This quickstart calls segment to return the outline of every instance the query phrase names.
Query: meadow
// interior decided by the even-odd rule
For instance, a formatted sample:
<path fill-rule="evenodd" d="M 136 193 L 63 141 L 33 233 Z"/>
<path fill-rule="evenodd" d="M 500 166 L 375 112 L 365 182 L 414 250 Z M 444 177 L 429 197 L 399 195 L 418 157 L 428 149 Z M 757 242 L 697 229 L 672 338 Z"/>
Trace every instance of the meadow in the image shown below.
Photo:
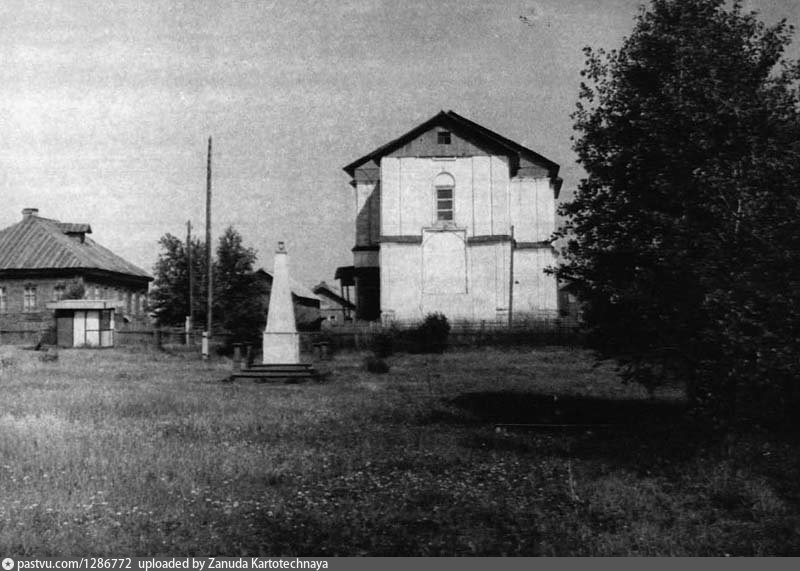
<path fill-rule="evenodd" d="M 0 552 L 5 556 L 332 555 L 800 555 L 800 448 L 796 438 L 755 430 L 721 441 L 699 430 L 686 415 L 678 388 L 652 395 L 621 383 L 610 366 L 595 366 L 588 352 L 561 348 L 471 349 L 433 356 L 400 354 L 390 357 L 388 374 L 367 373 L 362 352 L 343 353 L 322 364 L 330 374 L 326 382 L 289 385 L 220 382 L 230 373 L 230 362 L 221 358 L 204 364 L 193 354 L 147 350 L 61 350 L 54 361 L 41 361 L 42 353 L 0 346 Z"/>

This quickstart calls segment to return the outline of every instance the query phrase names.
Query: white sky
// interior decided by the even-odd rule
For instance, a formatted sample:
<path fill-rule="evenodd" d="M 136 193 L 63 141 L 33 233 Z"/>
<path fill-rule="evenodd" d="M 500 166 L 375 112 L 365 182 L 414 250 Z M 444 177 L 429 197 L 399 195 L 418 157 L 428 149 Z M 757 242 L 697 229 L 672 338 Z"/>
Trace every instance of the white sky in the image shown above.
<path fill-rule="evenodd" d="M 640 0 L 407 0 L 340 0 L 331 2 L 190 0 L 118 0 L 114 2 L 51 0 L 2 0 L 0 14 L 0 229 L 19 221 L 23 207 L 39 207 L 41 216 L 92 224 L 94 239 L 151 273 L 159 251 L 157 241 L 166 231 L 183 237 L 188 219 L 202 237 L 205 221 L 205 169 L 207 136 L 213 136 L 213 241 L 232 223 L 259 254 L 258 265 L 270 270 L 276 241 L 287 241 L 294 278 L 308 285 L 332 279 L 336 266 L 351 264 L 354 239 L 354 195 L 342 167 L 443 110 L 451 109 L 560 163 L 568 197 L 581 175 L 569 142 L 584 45 L 614 48 L 630 33 Z M 746 6 L 758 9 L 769 24 L 783 18 L 800 25 L 800 2 L 793 0 L 751 0 Z M 797 39 L 790 55 L 800 56 Z"/>

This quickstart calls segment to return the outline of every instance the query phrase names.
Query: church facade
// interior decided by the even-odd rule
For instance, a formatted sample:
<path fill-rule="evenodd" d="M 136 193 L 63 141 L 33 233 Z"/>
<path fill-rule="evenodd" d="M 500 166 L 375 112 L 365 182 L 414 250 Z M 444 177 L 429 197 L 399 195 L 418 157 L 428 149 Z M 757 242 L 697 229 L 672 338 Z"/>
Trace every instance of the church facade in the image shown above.
<path fill-rule="evenodd" d="M 558 311 L 557 279 L 543 271 L 556 263 L 550 237 L 555 229 L 555 204 L 560 188 L 559 165 L 535 152 L 450 111 L 443 111 L 398 138 L 344 167 L 356 192 L 356 238 L 353 267 L 341 268 L 336 272 L 354 285 L 358 319 L 393 321 L 416 321 L 433 312 L 441 312 L 453 321 L 482 321 L 505 322 L 556 316 Z"/>

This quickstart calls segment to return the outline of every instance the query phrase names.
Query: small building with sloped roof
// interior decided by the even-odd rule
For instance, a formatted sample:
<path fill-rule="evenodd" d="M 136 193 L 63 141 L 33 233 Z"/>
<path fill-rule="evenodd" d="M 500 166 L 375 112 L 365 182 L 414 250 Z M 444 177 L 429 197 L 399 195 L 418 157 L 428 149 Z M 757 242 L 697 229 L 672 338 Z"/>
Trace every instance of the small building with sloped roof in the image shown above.
<path fill-rule="evenodd" d="M 320 328 L 320 298 L 308 288 L 290 277 L 290 284 L 296 324 L 298 331 L 314 331 Z M 272 273 L 262 269 L 255 270 L 254 274 L 260 286 L 262 293 L 263 307 L 268 308 L 271 294 L 273 279 Z"/>
<path fill-rule="evenodd" d="M 511 322 L 558 315 L 557 279 L 544 271 L 556 261 L 550 238 L 555 230 L 555 202 L 560 191 L 559 165 L 536 152 L 506 138 L 451 111 L 443 111 L 404 134 L 344 167 L 355 190 L 356 215 L 354 265 L 336 270 L 343 286 L 354 286 L 358 320 L 418 321 L 428 313 L 439 312 L 454 320 Z"/>
<path fill-rule="evenodd" d="M 328 284 L 324 280 L 312 288 L 313 293 L 320 299 L 320 316 L 323 325 L 330 326 L 340 325 L 348 321 L 352 321 L 353 316 L 355 312 L 355 305 L 337 292 Z"/>
<path fill-rule="evenodd" d="M 115 309 L 119 319 L 144 318 L 146 309 L 148 287 L 153 278 L 146 272 L 91 239 L 92 228 L 86 223 L 67 223 L 39 216 L 37 208 L 25 208 L 21 221 L 0 231 L 0 343 L 33 338 L 53 325 L 53 310 L 47 305 L 66 299 L 102 300 Z"/>

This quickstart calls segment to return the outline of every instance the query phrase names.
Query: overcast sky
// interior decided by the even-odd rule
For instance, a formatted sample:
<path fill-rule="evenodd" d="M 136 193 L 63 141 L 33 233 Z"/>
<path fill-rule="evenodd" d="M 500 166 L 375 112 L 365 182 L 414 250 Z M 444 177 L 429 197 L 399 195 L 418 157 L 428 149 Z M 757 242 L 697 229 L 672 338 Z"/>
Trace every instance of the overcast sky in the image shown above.
<path fill-rule="evenodd" d="M 113 2 L 53 0 L 3 0 L 0 4 L 0 229 L 19 221 L 23 207 L 39 207 L 41 216 L 92 224 L 94 239 L 151 273 L 159 251 L 157 241 L 166 232 L 185 237 L 185 221 L 191 220 L 198 233 L 204 233 L 206 138 L 213 135 L 213 241 L 231 224 L 259 254 L 258 265 L 270 270 L 276 241 L 286 240 L 294 278 L 308 285 L 332 279 L 336 266 L 351 264 L 354 239 L 354 195 L 342 167 L 441 111 L 451 109 L 561 164 L 565 195 L 569 195 L 580 177 L 569 139 L 585 45 L 614 48 L 630 33 L 640 0 L 466 0 L 418 1 L 340 0 L 332 1 L 118 0 Z M 800 25 L 800 3 L 796 0 L 751 0 L 746 6 L 758 9 L 769 24 L 784 18 Z M 796 40 L 791 56 L 800 53 Z"/>

